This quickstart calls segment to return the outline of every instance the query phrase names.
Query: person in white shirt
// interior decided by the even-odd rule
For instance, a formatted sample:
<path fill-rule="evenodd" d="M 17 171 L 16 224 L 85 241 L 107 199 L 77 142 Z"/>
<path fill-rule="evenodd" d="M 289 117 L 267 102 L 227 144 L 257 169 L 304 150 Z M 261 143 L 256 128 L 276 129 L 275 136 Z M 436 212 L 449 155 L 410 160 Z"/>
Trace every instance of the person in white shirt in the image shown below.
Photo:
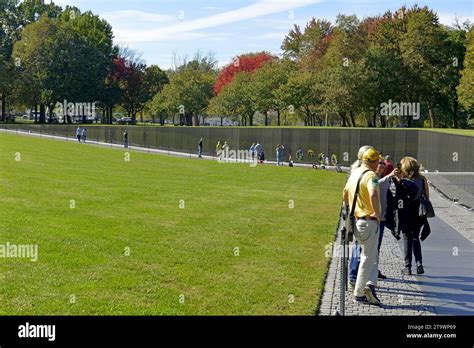
<path fill-rule="evenodd" d="M 82 132 L 82 130 L 79 126 L 76 131 L 76 136 L 78 140 L 78 142 L 81 142 Z"/>
<path fill-rule="evenodd" d="M 82 139 L 84 143 L 86 143 L 87 135 L 87 130 L 85 127 L 82 131 Z"/>

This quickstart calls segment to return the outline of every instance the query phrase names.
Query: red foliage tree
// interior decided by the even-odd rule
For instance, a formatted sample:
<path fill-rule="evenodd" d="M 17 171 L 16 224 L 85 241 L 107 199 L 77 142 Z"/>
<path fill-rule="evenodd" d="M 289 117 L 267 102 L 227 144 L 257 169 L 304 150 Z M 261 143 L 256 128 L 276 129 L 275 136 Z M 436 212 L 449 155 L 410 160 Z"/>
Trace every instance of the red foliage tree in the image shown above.
<path fill-rule="evenodd" d="M 216 82 L 214 86 L 214 92 L 217 96 L 223 88 L 228 84 L 233 81 L 234 77 L 240 72 L 244 71 L 249 72 L 253 72 L 257 70 L 266 62 L 276 58 L 270 54 L 266 52 L 260 52 L 258 53 L 251 53 L 238 56 L 234 58 L 232 63 L 224 67 L 220 72 L 217 78 Z"/>

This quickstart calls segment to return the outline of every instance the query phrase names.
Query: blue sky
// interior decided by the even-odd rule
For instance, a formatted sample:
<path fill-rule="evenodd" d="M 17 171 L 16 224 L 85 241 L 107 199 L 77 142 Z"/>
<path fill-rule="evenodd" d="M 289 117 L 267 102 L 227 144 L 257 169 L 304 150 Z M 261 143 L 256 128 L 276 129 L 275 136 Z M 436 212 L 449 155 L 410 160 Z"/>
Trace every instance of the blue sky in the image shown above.
<path fill-rule="evenodd" d="M 474 0 L 431 1 L 363 0 L 179 0 L 57 0 L 53 2 L 62 6 L 75 5 L 83 11 L 90 10 L 108 20 L 113 27 L 116 43 L 126 46 L 142 54 L 142 58 L 149 64 L 157 64 L 164 69 L 171 68 L 173 54 L 182 57 L 186 56 L 191 57 L 199 50 L 204 53 L 212 51 L 221 65 L 228 64 L 237 54 L 265 50 L 276 54 L 280 54 L 280 47 L 286 33 L 296 24 L 304 25 L 312 17 L 334 20 L 339 13 L 354 14 L 361 18 L 382 13 L 389 9 L 393 11 L 404 5 L 410 6 L 417 3 L 421 6 L 426 5 L 436 11 L 442 23 L 451 25 L 456 17 L 463 21 L 468 20 L 474 23 Z"/>

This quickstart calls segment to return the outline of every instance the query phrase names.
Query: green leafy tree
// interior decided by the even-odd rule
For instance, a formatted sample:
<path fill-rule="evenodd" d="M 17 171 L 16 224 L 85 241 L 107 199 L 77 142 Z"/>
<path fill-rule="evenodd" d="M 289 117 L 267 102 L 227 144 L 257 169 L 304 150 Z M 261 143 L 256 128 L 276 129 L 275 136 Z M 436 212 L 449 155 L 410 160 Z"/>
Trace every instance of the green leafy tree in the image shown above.
<path fill-rule="evenodd" d="M 39 122 L 45 123 L 45 106 L 54 104 L 56 99 L 53 91 L 51 82 L 58 68 L 53 65 L 58 62 L 53 60 L 52 54 L 54 53 L 53 48 L 55 38 L 59 38 L 57 35 L 59 28 L 58 22 L 45 17 L 38 22 L 33 23 L 29 25 L 23 30 L 21 39 L 14 44 L 13 55 L 18 63 L 17 67 L 21 72 L 21 77 L 18 81 L 19 96 L 22 102 L 27 105 L 34 105 L 36 110 L 39 103 L 41 113 Z"/>
<path fill-rule="evenodd" d="M 1 120 L 4 121 L 6 116 L 6 110 L 7 96 L 11 94 L 13 89 L 12 78 L 14 73 L 13 64 L 11 57 L 14 43 L 18 37 L 20 25 L 20 20 L 16 6 L 17 1 L 11 0 L 0 1 L 0 92 L 2 108 L 1 111 Z"/>
<path fill-rule="evenodd" d="M 461 105 L 469 114 L 469 122 L 470 127 L 474 127 L 474 27 L 472 27 L 467 35 L 466 48 L 466 54 L 464 64 L 464 68 L 461 73 L 461 78 L 460 83 L 457 89 L 458 98 Z"/>
<path fill-rule="evenodd" d="M 439 23 L 436 14 L 426 7 L 420 8 L 415 6 L 406 12 L 406 31 L 403 35 L 400 42 L 401 55 L 405 66 L 407 67 L 411 80 L 415 82 L 410 90 L 411 94 L 408 101 L 412 102 L 419 101 L 424 102 L 428 108 L 430 123 L 431 127 L 435 126 L 436 119 L 435 108 L 440 103 L 443 81 L 443 74 L 447 65 L 450 64 L 450 59 L 445 42 L 447 38 L 446 32 L 442 28 Z"/>
<path fill-rule="evenodd" d="M 322 126 L 325 120 L 319 116 L 321 112 L 320 106 L 322 101 L 321 98 L 323 86 L 319 82 L 316 75 L 309 71 L 302 70 L 291 74 L 287 82 L 279 87 L 274 93 L 279 102 L 280 105 L 284 105 L 285 115 L 288 116 L 296 115 L 303 120 L 305 126 Z M 283 124 L 287 124 L 286 120 Z"/>
<path fill-rule="evenodd" d="M 199 117 L 203 115 L 208 106 L 213 95 L 213 87 L 216 75 L 214 71 L 210 69 L 201 69 L 198 63 L 189 62 L 184 66 L 180 67 L 169 75 L 169 84 L 165 85 L 159 97 L 155 97 L 153 104 L 154 106 L 152 111 L 159 112 L 164 108 L 174 114 L 179 114 L 180 118 L 180 124 L 190 126 L 194 125 L 199 127 L 200 123 Z M 160 107 L 159 104 L 165 105 Z"/>
<path fill-rule="evenodd" d="M 281 85 L 285 84 L 291 74 L 297 71 L 296 65 L 292 62 L 288 60 L 274 60 L 264 64 L 262 67 L 255 72 L 252 81 L 253 94 L 254 98 L 254 103 L 257 107 L 257 109 L 265 115 L 265 126 L 268 126 L 268 113 L 274 110 L 277 114 L 277 125 L 281 126 L 281 111 L 285 108 L 285 104 L 281 103 L 281 99 L 275 93 Z"/>
<path fill-rule="evenodd" d="M 157 65 L 152 65 L 147 67 L 145 71 L 145 84 L 144 88 L 145 100 L 144 108 L 141 112 L 141 122 L 143 122 L 143 110 L 151 112 L 152 108 L 152 103 L 154 96 L 161 92 L 165 85 L 169 83 L 168 77 L 164 71 L 160 69 Z"/>
<path fill-rule="evenodd" d="M 366 80 L 363 56 L 367 46 L 367 37 L 364 26 L 361 26 L 356 16 L 350 16 L 338 15 L 333 38 L 324 59 L 324 67 L 320 74 L 321 80 L 325 87 L 323 93 L 322 109 L 329 114 L 335 114 L 340 117 L 343 126 L 356 126 L 356 115 L 363 107 L 363 90 Z"/>
<path fill-rule="evenodd" d="M 239 121 L 240 125 L 245 125 L 254 126 L 254 116 L 257 110 L 252 84 L 254 83 L 254 73 L 243 71 L 235 75 L 234 79 L 222 89 L 218 96 L 215 96 L 211 101 L 208 110 L 209 114 L 220 116 L 228 116 L 235 120 Z"/>
<path fill-rule="evenodd" d="M 323 20 L 317 20 L 312 18 L 307 24 L 304 30 L 302 31 L 299 25 L 295 25 L 293 29 L 286 35 L 281 47 L 282 48 L 284 57 L 299 62 L 307 69 L 313 70 L 317 69 L 321 59 L 326 52 L 331 41 L 334 29 L 333 25 L 329 21 Z"/>

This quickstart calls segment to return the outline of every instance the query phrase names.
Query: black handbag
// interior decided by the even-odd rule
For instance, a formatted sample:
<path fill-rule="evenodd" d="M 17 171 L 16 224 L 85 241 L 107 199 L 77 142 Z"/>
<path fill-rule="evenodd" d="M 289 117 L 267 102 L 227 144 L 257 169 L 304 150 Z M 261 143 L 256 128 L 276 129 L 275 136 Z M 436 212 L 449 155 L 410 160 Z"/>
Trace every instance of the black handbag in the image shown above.
<path fill-rule="evenodd" d="M 431 218 L 435 217 L 435 214 L 434 209 L 431 202 L 430 201 L 426 196 L 425 191 L 425 182 L 423 179 L 422 192 L 420 199 L 419 216 L 422 217 L 427 218 Z"/>
<path fill-rule="evenodd" d="M 423 223 L 421 227 L 420 239 L 421 241 L 425 241 L 431 233 L 431 229 L 428 221 L 426 217 L 424 218 L 423 219 Z"/>

